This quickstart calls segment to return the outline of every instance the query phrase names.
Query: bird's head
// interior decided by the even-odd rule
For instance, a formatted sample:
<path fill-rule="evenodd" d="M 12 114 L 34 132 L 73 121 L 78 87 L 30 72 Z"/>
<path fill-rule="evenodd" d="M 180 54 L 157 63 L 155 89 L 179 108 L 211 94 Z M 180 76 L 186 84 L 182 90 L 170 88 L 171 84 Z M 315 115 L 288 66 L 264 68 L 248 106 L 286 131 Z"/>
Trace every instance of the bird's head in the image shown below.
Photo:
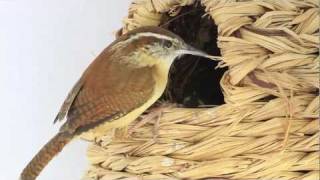
<path fill-rule="evenodd" d="M 169 31 L 159 27 L 147 26 L 149 27 L 144 27 L 138 28 L 127 33 L 119 38 L 119 39 L 112 44 L 116 45 L 113 47 L 123 52 L 125 51 L 128 57 L 132 57 L 130 61 L 134 64 L 134 61 L 140 61 L 139 64 L 149 65 L 147 63 L 153 64 L 158 62 L 153 62 L 154 60 L 166 63 L 170 66 L 173 62 L 176 57 L 186 54 L 188 54 L 205 57 L 210 57 L 209 55 L 201 51 L 196 49 L 184 42 L 184 40 L 177 35 Z M 147 56 L 151 57 L 153 58 L 142 58 Z M 146 62 L 140 62 L 144 60 Z"/>

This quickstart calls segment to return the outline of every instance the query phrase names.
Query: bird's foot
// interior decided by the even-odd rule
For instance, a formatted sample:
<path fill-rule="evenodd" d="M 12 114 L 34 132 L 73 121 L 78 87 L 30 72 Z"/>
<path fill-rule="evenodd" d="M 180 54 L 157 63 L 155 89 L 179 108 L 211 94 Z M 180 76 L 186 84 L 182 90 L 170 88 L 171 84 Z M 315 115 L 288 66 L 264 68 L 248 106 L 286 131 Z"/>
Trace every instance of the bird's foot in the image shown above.
<path fill-rule="evenodd" d="M 151 108 L 145 113 L 148 113 L 141 116 L 141 120 L 128 129 L 128 135 L 130 136 L 132 135 L 134 131 L 148 123 L 153 123 L 153 129 L 152 131 L 153 135 L 153 139 L 156 140 L 159 134 L 160 121 L 163 113 L 167 108 L 177 107 L 177 104 L 175 104 L 167 102 L 159 102 L 157 105 Z"/>

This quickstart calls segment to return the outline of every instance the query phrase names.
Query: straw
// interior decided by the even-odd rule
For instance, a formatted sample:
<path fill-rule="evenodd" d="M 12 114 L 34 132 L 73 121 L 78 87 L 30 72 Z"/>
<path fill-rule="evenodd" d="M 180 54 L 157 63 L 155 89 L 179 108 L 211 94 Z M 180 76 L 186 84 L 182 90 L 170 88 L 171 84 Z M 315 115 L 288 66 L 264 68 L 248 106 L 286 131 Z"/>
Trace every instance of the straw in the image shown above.
<path fill-rule="evenodd" d="M 117 129 L 113 132 L 106 132 L 105 136 L 97 138 L 88 149 L 88 156 L 91 166 L 83 178 L 87 180 L 165 180 L 192 179 L 221 179 L 236 180 L 259 179 L 312 180 L 319 179 L 320 170 L 319 163 L 320 155 L 319 94 L 319 5 L 317 0 L 281 0 L 277 1 L 265 0 L 258 1 L 252 0 L 239 1 L 233 0 L 202 0 L 201 3 L 218 27 L 218 45 L 221 51 L 222 57 L 217 59 L 220 67 L 230 68 L 224 75 L 220 84 L 223 91 L 226 104 L 211 108 L 182 108 L 170 106 L 162 108 L 160 122 L 156 116 L 149 122 L 127 134 L 127 128 Z M 161 14 L 172 12 L 171 16 L 177 15 L 181 6 L 190 5 L 198 1 L 192 0 L 135 0 L 130 7 L 129 16 L 124 21 L 124 32 L 145 25 L 160 25 Z M 137 119 L 129 128 L 143 120 Z M 157 128 L 155 133 L 155 123 Z"/>

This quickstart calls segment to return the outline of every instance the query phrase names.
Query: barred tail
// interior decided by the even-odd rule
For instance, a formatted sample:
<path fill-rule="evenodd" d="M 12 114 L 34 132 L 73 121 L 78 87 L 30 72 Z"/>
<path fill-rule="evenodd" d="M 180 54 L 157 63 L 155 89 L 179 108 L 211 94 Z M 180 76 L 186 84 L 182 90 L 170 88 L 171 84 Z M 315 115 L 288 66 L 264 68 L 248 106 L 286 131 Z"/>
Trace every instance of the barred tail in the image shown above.
<path fill-rule="evenodd" d="M 73 136 L 67 133 L 61 132 L 60 132 L 49 141 L 34 157 L 25 168 L 21 174 L 20 179 L 21 180 L 35 180 L 40 173 L 53 157 L 59 153 L 67 143 L 71 141 L 72 137 Z"/>

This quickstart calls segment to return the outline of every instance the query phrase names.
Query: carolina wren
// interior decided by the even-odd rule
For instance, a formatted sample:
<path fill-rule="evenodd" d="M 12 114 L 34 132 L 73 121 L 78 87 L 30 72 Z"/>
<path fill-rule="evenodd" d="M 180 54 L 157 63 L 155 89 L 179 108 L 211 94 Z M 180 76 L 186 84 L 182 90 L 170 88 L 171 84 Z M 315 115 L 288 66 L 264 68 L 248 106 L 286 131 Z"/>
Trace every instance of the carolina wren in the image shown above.
<path fill-rule="evenodd" d="M 159 27 L 141 27 L 121 36 L 105 49 L 89 66 L 75 85 L 64 102 L 54 122 L 66 119 L 60 130 L 38 153 L 25 168 L 20 177 L 21 180 L 34 180 L 53 157 L 61 151 L 65 145 L 76 137 L 85 136 L 88 132 L 93 133 L 97 136 L 102 135 L 107 131 L 113 128 L 122 127 L 127 125 L 133 121 L 155 102 L 161 96 L 165 89 L 168 79 L 169 70 L 175 58 L 184 54 L 191 54 L 206 57 L 210 57 L 206 54 L 193 48 L 187 44 L 178 36 L 166 30 Z"/>

